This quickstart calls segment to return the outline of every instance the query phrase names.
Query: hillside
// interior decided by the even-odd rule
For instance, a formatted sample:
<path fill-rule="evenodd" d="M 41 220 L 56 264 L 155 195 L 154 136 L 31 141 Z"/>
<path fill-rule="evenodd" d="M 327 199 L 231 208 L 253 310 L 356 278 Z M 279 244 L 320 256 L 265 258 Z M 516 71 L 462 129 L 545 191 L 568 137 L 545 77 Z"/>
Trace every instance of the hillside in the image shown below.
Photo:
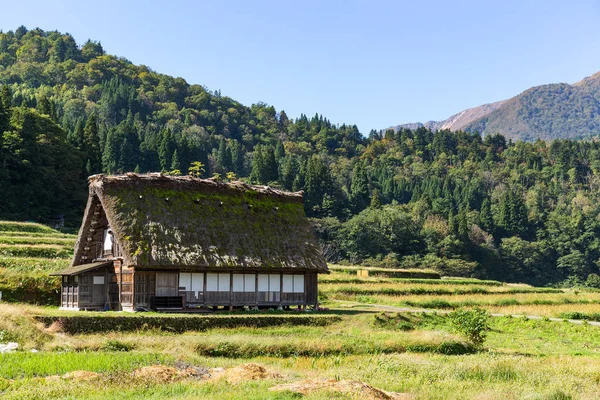
<path fill-rule="evenodd" d="M 600 132 L 600 72 L 572 85 L 563 83 L 538 86 L 529 89 L 510 99 L 477 107 L 463 111 L 443 121 L 432 121 L 423 125 L 434 130 L 436 129 L 464 130 L 471 132 L 479 132 L 485 135 L 498 133 L 515 140 L 526 140 L 572 138 L 576 139 L 594 137 Z M 413 123 L 400 125 L 396 127 L 411 127 L 421 125 Z"/>
<path fill-rule="evenodd" d="M 510 142 L 500 135 L 481 135 L 423 128 L 373 132 L 365 138 L 354 125 L 334 125 L 324 116 L 289 118 L 284 111 L 263 103 L 246 106 L 220 93 L 107 54 L 98 42 L 87 41 L 80 47 L 69 34 L 21 28 L 0 35 L 0 220 L 48 222 L 64 216 L 67 227 L 79 226 L 87 197 L 86 177 L 92 173 L 157 172 L 174 175 L 191 174 L 220 181 L 239 180 L 304 193 L 304 210 L 312 220 L 327 260 L 390 268 L 433 268 L 447 275 L 498 279 L 515 282 L 600 286 L 600 141 Z M 590 104 L 599 82 L 595 76 L 574 85 L 557 85 L 568 93 L 588 93 Z M 493 124 L 492 116 L 510 109 L 519 117 L 512 98 L 487 116 L 486 124 Z M 462 123 L 464 116 L 456 116 L 454 123 Z M 529 94 L 530 103 L 538 95 Z"/>
<path fill-rule="evenodd" d="M 499 101 L 494 103 L 486 104 L 476 107 L 464 110 L 442 121 L 429 121 L 425 123 L 409 123 L 398 125 L 391 129 L 397 130 L 401 128 L 405 128 L 414 130 L 420 127 L 424 127 L 433 131 L 447 129 L 447 130 L 456 131 L 462 130 L 474 121 L 485 116 L 501 107 L 505 101 Z"/>

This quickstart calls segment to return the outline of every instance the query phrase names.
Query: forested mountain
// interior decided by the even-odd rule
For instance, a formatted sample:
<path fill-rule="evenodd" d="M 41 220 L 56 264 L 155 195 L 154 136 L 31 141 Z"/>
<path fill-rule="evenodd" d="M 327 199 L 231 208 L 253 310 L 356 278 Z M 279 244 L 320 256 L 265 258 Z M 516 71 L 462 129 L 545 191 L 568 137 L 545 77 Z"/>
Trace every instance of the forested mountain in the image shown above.
<path fill-rule="evenodd" d="M 463 111 L 443 121 L 431 121 L 424 124 L 415 123 L 399 125 L 396 129 L 403 127 L 413 128 L 423 125 L 433 130 L 439 129 L 462 130 L 470 132 L 478 132 L 484 135 L 498 133 L 515 140 L 533 141 L 537 139 L 549 140 L 570 138 L 575 139 L 597 137 L 600 133 L 600 72 L 572 85 L 563 83 L 544 85 L 531 88 L 511 99 L 484 105 Z"/>
<path fill-rule="evenodd" d="M 160 171 L 173 174 L 185 173 L 226 180 L 237 179 L 305 192 L 305 211 L 313 220 L 328 260 L 392 266 L 437 268 L 449 274 L 484 277 L 541 284 L 567 280 L 598 285 L 600 257 L 600 141 L 507 142 L 503 136 L 429 130 L 425 128 L 373 131 L 365 138 L 354 125 L 335 125 L 320 115 L 290 119 L 285 113 L 265 104 L 245 106 L 221 94 L 105 53 L 99 42 L 87 41 L 80 48 L 69 34 L 21 28 L 0 35 L 0 219 L 47 221 L 57 214 L 66 214 L 67 223 L 75 227 L 80 221 L 86 198 L 86 176 L 97 172 Z"/>

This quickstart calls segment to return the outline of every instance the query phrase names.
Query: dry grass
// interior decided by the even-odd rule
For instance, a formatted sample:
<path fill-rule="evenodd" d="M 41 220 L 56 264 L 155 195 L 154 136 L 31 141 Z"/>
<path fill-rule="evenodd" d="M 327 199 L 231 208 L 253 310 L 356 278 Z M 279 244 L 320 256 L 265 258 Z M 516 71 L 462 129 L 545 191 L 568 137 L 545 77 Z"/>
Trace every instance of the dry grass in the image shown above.
<path fill-rule="evenodd" d="M 513 314 L 520 315 L 531 315 L 553 317 L 559 317 L 563 313 L 575 312 L 588 313 L 600 313 L 600 303 L 594 303 L 590 304 L 567 304 L 545 305 L 527 305 L 505 306 L 491 306 L 487 309 L 492 313 Z"/>

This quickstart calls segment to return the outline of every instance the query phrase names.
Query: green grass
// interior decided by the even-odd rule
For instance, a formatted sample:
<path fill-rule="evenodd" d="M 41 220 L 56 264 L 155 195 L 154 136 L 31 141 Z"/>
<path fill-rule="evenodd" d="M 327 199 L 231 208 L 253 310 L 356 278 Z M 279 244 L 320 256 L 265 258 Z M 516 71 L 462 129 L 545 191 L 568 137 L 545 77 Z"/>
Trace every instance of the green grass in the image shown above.
<path fill-rule="evenodd" d="M 133 331 L 114 332 L 115 324 L 142 319 L 156 320 L 169 327 L 172 321 L 196 317 L 153 313 L 135 314 L 111 312 L 77 313 L 26 305 L 0 303 L 0 335 L 4 341 L 13 340 L 20 344 L 21 351 L 0 356 L 0 396 L 4 399 L 38 399 L 45 398 L 94 399 L 261 399 L 270 398 L 297 399 L 294 393 L 271 393 L 268 388 L 278 383 L 293 382 L 308 378 L 355 379 L 385 390 L 411 394 L 415 398 L 453 399 L 457 398 L 514 399 L 526 398 L 537 399 L 598 398 L 600 377 L 600 327 L 544 320 L 532 321 L 519 318 L 492 318 L 483 351 L 476 352 L 455 333 L 444 312 L 458 307 L 477 306 L 492 308 L 543 310 L 544 315 L 600 321 L 599 292 L 583 291 L 578 293 L 473 279 L 423 279 L 350 276 L 359 268 L 344 267 L 344 273 L 334 267 L 332 275 L 320 277 L 320 293 L 332 311 L 314 316 L 335 316 L 335 321 L 326 325 L 230 326 L 207 326 L 200 330 L 180 333 L 148 325 Z M 50 278 L 47 274 L 69 266 L 75 236 L 60 233 L 42 225 L 0 222 L 0 289 L 5 300 L 34 301 L 57 304 L 58 278 Z M 255 362 L 281 374 L 279 379 L 244 382 L 232 385 L 223 380 L 186 380 L 174 382 L 139 381 L 129 372 L 141 366 L 160 363 L 171 365 L 178 361 L 205 367 L 227 367 L 249 362 Z M 39 321 L 36 316 L 55 318 L 73 317 L 103 321 L 97 332 L 67 334 Z M 401 314 L 393 318 L 378 318 L 378 304 L 444 310 L 436 314 Z M 79 381 L 43 378 L 75 370 L 87 370 L 103 374 L 97 381 Z M 296 315 L 282 313 L 239 313 L 223 313 L 207 318 L 288 318 Z M 353 398 L 349 395 L 321 391 L 305 395 L 307 399 Z M 29 353 L 34 348 L 41 352 Z"/>
<path fill-rule="evenodd" d="M 42 233 L 46 234 L 47 233 L 53 234 L 54 233 L 59 233 L 59 232 L 45 225 L 29 222 L 0 221 L 0 232 L 21 232 Z"/>
<path fill-rule="evenodd" d="M 526 321 L 520 318 L 493 318 L 484 352 L 457 355 L 458 341 L 445 315 L 401 314 L 412 330 L 399 329 L 395 324 L 383 325 L 375 323 L 378 315 L 357 309 L 355 313 L 341 312 L 342 320 L 326 327 L 315 326 L 211 329 L 207 331 L 176 334 L 153 330 L 135 332 L 70 335 L 47 333 L 50 337 L 38 345 L 42 353 L 17 353 L 0 356 L 0 377 L 16 380 L 10 383 L 0 380 L 3 399 L 48 398 L 132 398 L 188 398 L 229 399 L 298 398 L 291 394 L 276 395 L 268 391 L 274 384 L 310 378 L 355 379 L 389 391 L 408 392 L 418 398 L 452 399 L 463 398 L 517 399 L 522 398 L 548 399 L 560 392 L 579 398 L 594 398 L 600 376 L 599 352 L 600 330 L 594 326 L 545 321 Z M 224 381 L 183 380 L 179 382 L 153 383 L 138 381 L 126 372 L 141 366 L 158 363 L 171 364 L 177 360 L 204 367 L 226 367 L 247 362 L 255 362 L 281 374 L 281 379 L 243 382 L 232 386 Z M 86 370 L 103 373 L 100 381 L 82 382 L 64 380 L 46 381 L 35 376 L 59 375 L 74 370 Z M 50 311 L 33 307 L 15 307 L 4 310 L 0 305 L 0 316 L 43 314 Z M 326 392 L 307 394 L 306 399 L 351 398 Z M 106 318 L 119 313 L 107 313 Z"/>
<path fill-rule="evenodd" d="M 59 258 L 22 257 L 18 257 L 0 256 L 0 269 L 5 269 L 28 273 L 43 272 L 49 273 L 58 271 L 69 267 L 71 263 L 71 259 Z"/>
<path fill-rule="evenodd" d="M 163 364 L 172 359 L 160 354 L 145 353 L 101 352 L 54 352 L 24 353 L 14 353 L 0 354 L 0 377 L 8 379 L 37 377 L 62 374 L 76 370 L 84 370 L 96 372 L 104 372 L 117 373 L 132 370 L 142 365 Z"/>
<path fill-rule="evenodd" d="M 48 258 L 70 258 L 73 254 L 73 247 L 68 246 L 44 244 L 30 245 L 14 245 L 0 244 L 0 256 L 9 257 L 25 257 Z"/>
<path fill-rule="evenodd" d="M 393 278 L 413 278 L 436 279 L 440 279 L 441 277 L 439 272 L 431 269 L 404 269 L 382 268 L 370 267 L 354 266 L 350 266 L 330 264 L 328 266 L 331 271 L 348 274 L 356 274 L 358 270 L 365 270 L 369 272 L 369 276 L 381 276 Z"/>
<path fill-rule="evenodd" d="M 540 288 L 518 288 L 499 291 L 497 290 L 491 290 L 475 286 L 464 288 L 458 288 L 450 289 L 442 288 L 420 287 L 399 288 L 387 287 L 377 287 L 369 288 L 349 286 L 343 287 L 333 287 L 330 285 L 324 285 L 320 288 L 325 292 L 332 295 L 340 294 L 362 296 L 382 295 L 389 296 L 427 295 L 450 296 L 454 296 L 470 294 L 497 294 L 501 293 L 506 294 L 543 293 L 564 293 L 561 289 Z"/>
<path fill-rule="evenodd" d="M 379 283 L 392 283 L 400 285 L 405 284 L 438 285 L 461 286 L 477 285 L 478 286 L 505 286 L 506 284 L 496 281 L 488 280 L 466 279 L 449 279 L 445 278 L 439 279 L 398 278 L 371 278 L 349 277 L 347 274 L 335 273 L 331 275 L 326 275 L 319 278 L 319 283 L 330 284 L 346 284 L 361 285 Z"/>
<path fill-rule="evenodd" d="M 32 245 L 45 244 L 58 245 L 68 247 L 74 247 L 76 238 L 69 238 L 49 236 L 22 236 L 4 235 L 0 235 L 0 244 L 17 245 L 21 244 Z"/>

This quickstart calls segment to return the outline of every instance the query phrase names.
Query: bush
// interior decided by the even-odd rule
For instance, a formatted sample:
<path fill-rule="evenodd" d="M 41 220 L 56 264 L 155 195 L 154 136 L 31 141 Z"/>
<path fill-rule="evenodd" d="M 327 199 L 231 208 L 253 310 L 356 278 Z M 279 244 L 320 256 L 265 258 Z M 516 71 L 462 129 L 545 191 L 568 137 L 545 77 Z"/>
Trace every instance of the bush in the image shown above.
<path fill-rule="evenodd" d="M 69 316 L 37 316 L 34 318 L 48 326 L 56 322 L 64 332 L 71 334 L 81 334 L 113 331 L 126 332 L 148 329 L 159 329 L 176 333 L 188 331 L 204 331 L 209 329 L 249 327 L 256 328 L 287 325 L 292 326 L 325 326 L 341 320 L 340 316 L 324 315 L 235 315 L 175 316 L 137 315 L 132 316 L 116 315 L 73 315 Z"/>
<path fill-rule="evenodd" d="M 585 282 L 585 284 L 587 287 L 596 288 L 600 288 L 600 276 L 594 273 L 590 273 L 592 274 L 589 274 Z"/>
<path fill-rule="evenodd" d="M 0 272 L 0 291 L 2 291 L 2 301 L 17 302 L 42 305 L 58 305 L 60 300 L 60 277 L 49 276 L 46 272 L 27 273 L 11 270 L 4 270 Z"/>
<path fill-rule="evenodd" d="M 50 258 L 70 258 L 73 254 L 73 249 L 69 246 L 45 245 L 0 245 L 0 256 L 13 257 L 27 257 Z"/>
<path fill-rule="evenodd" d="M 415 326 L 412 324 L 410 319 L 400 313 L 394 314 L 381 313 L 374 316 L 373 326 L 386 329 L 393 329 L 397 330 L 406 331 L 414 330 Z"/>
<path fill-rule="evenodd" d="M 102 348 L 106 351 L 127 352 L 133 350 L 135 346 L 131 344 L 124 343 L 120 341 L 115 339 L 111 339 L 106 341 Z"/>
<path fill-rule="evenodd" d="M 583 320 L 596 321 L 600 321 L 600 313 L 594 313 L 572 312 L 564 312 L 559 314 L 559 318 L 566 319 Z"/>
<path fill-rule="evenodd" d="M 488 321 L 489 317 L 489 313 L 485 310 L 480 308 L 469 309 L 471 310 L 459 309 L 449 314 L 450 319 L 455 330 L 461 334 L 470 342 L 475 346 L 479 348 L 483 345 L 486 336 L 489 329 Z"/>

